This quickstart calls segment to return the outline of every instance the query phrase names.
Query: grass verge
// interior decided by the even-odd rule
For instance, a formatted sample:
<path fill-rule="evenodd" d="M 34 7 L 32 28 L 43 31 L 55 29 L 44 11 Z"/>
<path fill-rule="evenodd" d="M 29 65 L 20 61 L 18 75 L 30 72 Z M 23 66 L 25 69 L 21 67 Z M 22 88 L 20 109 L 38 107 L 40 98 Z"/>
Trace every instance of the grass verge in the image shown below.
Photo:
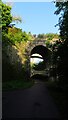
<path fill-rule="evenodd" d="M 34 83 L 33 81 L 29 80 L 30 81 L 17 80 L 10 80 L 12 81 L 3 82 L 2 85 L 2 89 L 3 91 L 8 90 L 14 90 L 19 89 L 23 89 L 31 87 Z"/>

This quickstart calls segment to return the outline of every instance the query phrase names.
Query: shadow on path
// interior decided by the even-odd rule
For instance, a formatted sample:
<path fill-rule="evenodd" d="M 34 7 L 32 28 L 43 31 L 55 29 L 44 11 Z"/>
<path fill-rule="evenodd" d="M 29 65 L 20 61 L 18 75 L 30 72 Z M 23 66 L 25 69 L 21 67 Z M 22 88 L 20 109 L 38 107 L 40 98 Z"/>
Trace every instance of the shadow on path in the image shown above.
<path fill-rule="evenodd" d="M 44 83 L 42 82 L 38 82 L 40 81 L 36 82 L 36 84 L 30 88 L 22 90 L 18 90 L 14 91 L 3 92 L 3 98 L 2 102 L 3 106 L 2 105 L 3 113 L 2 111 L 3 118 L 44 118 L 59 119 L 60 117 L 58 110 L 52 98 L 49 94 L 47 89 Z"/>

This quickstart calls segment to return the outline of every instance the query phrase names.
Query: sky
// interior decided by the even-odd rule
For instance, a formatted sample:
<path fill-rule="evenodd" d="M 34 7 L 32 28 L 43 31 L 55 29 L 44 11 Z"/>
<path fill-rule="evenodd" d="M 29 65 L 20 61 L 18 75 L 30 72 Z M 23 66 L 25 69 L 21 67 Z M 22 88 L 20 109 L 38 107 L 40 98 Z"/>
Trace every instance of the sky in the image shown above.
<path fill-rule="evenodd" d="M 30 58 L 31 63 L 33 63 L 38 64 L 38 63 L 43 61 L 43 59 L 39 58 Z M 36 54 L 32 54 L 32 56 L 36 56 L 39 57 L 37 56 L 42 57 L 40 54 L 35 53 Z"/>
<path fill-rule="evenodd" d="M 37 58 L 30 58 L 31 63 L 38 64 L 38 63 L 43 61 L 43 59 Z"/>
<path fill-rule="evenodd" d="M 11 11 L 12 15 L 19 16 L 22 18 L 22 23 L 19 23 L 15 25 L 17 27 L 22 29 L 22 31 L 26 31 L 27 33 L 30 32 L 33 34 L 38 34 L 36 35 L 41 34 L 45 33 L 43 34 L 50 33 L 59 33 L 58 27 L 55 27 L 55 26 L 58 22 L 59 16 L 56 16 L 54 13 L 56 9 L 55 4 L 52 2 L 14 2 L 12 6 L 12 10 Z"/>

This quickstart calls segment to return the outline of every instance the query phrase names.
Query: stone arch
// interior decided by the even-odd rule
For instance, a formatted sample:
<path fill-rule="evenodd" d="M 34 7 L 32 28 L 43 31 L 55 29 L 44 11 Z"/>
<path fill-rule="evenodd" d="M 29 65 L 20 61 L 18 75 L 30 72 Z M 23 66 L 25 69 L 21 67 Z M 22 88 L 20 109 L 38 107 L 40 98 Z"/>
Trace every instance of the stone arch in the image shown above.
<path fill-rule="evenodd" d="M 31 72 L 30 63 L 31 54 L 33 54 L 36 50 L 37 52 L 38 53 L 41 55 L 42 55 L 43 59 L 47 61 L 47 68 L 50 63 L 51 58 L 50 60 L 51 55 L 51 51 L 46 47 L 45 40 L 35 40 L 33 41 L 32 41 L 28 43 L 28 47 L 26 48 L 27 52 L 26 57 L 27 55 L 27 63 L 26 67 L 29 74 L 29 76 L 31 76 Z"/>
<path fill-rule="evenodd" d="M 49 51 L 45 46 L 41 45 L 38 45 L 34 47 L 31 51 L 31 55 L 35 53 L 37 53 L 41 55 L 44 60 L 46 59 L 45 53 L 47 56 Z"/>

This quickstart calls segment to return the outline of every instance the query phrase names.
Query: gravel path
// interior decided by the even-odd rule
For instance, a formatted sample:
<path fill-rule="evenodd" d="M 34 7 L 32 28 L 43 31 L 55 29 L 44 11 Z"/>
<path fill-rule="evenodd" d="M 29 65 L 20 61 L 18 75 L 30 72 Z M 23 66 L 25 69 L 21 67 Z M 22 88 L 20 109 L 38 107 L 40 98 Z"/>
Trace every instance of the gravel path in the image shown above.
<path fill-rule="evenodd" d="M 43 82 L 35 82 L 34 86 L 33 86 L 30 88 L 24 90 L 20 90 L 5 92 L 3 92 L 2 105 L 3 113 L 2 111 L 3 118 L 9 118 L 7 117 L 12 118 L 53 118 L 51 119 L 55 118 L 53 119 L 57 118 L 56 119 L 60 118 L 60 116 L 57 108 L 51 96 L 49 95 L 48 90 Z"/>

